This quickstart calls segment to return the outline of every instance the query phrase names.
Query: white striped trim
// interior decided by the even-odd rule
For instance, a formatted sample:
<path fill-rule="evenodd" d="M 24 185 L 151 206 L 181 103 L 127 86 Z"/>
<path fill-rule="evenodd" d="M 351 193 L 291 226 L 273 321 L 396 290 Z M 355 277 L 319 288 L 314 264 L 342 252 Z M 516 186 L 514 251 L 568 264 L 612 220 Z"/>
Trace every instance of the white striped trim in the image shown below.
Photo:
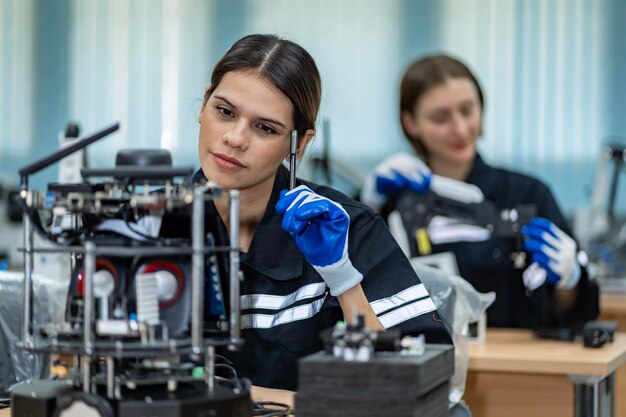
<path fill-rule="evenodd" d="M 292 322 L 307 319 L 313 316 L 319 312 L 325 299 L 325 297 L 311 303 L 297 306 L 280 312 L 274 315 L 264 314 L 246 314 L 241 316 L 241 328 L 244 329 L 249 328 L 266 329 Z"/>
<path fill-rule="evenodd" d="M 398 306 L 429 296 L 424 284 L 419 284 L 408 288 L 390 297 L 388 297 L 369 303 L 377 316 L 378 315 Z"/>
<path fill-rule="evenodd" d="M 282 296 L 263 294 L 250 294 L 241 296 L 240 301 L 241 305 L 241 309 L 251 309 L 255 308 L 260 309 L 267 309 L 278 310 L 293 304 L 298 301 L 318 296 L 324 294 L 328 286 L 323 282 L 305 285 L 289 295 Z"/>
<path fill-rule="evenodd" d="M 407 320 L 432 311 L 436 310 L 434 303 L 430 297 L 404 306 L 378 317 L 381 324 L 387 329 Z"/>

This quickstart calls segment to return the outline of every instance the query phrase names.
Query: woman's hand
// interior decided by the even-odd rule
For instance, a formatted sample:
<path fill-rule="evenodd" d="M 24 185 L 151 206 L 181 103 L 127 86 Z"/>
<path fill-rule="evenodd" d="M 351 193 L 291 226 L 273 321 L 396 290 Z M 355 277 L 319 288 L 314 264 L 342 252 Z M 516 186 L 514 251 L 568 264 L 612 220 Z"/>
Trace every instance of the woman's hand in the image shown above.
<path fill-rule="evenodd" d="M 354 268 L 347 253 L 350 218 L 341 205 L 325 197 L 318 195 L 306 186 L 302 185 L 292 190 L 281 192 L 281 196 L 276 205 L 277 212 L 283 214 L 282 227 L 293 239 L 305 258 L 321 276 L 328 286 L 333 296 L 338 296 L 360 283 L 363 277 L 361 273 Z"/>
<path fill-rule="evenodd" d="M 524 243 L 524 248 L 532 255 L 533 265 L 537 265 L 546 271 L 545 280 L 560 289 L 571 289 L 576 286 L 580 278 L 581 272 L 577 257 L 576 242 L 550 221 L 543 218 L 533 218 L 530 223 L 522 228 L 522 232 L 526 239 Z"/>
<path fill-rule="evenodd" d="M 398 152 L 387 158 L 375 168 L 374 172 L 367 177 L 362 188 L 360 196 L 361 201 L 378 210 L 385 204 L 387 197 L 405 189 L 409 189 L 423 194 L 429 190 L 432 177 L 432 173 L 423 161 L 416 157 L 405 152 Z"/>

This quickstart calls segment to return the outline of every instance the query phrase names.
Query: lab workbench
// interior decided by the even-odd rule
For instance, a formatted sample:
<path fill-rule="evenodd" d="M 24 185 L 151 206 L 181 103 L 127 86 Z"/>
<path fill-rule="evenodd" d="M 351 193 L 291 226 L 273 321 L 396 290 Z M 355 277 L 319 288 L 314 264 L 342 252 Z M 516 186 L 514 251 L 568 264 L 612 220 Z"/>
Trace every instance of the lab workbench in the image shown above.
<path fill-rule="evenodd" d="M 566 342 L 536 338 L 530 330 L 510 329 L 487 329 L 486 341 L 469 345 L 469 370 L 464 398 L 475 417 L 502 417 L 533 416 L 570 417 L 574 416 L 605 417 L 619 416 L 615 410 L 615 372 L 626 363 L 626 333 L 617 333 L 613 342 L 596 349 L 583 347 L 581 342 Z"/>

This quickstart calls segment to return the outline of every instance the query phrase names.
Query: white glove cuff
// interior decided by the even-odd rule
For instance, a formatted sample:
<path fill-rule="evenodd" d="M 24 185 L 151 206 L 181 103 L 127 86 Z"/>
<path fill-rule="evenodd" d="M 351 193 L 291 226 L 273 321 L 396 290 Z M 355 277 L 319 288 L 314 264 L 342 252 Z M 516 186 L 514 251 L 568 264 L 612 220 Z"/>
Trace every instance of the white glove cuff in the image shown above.
<path fill-rule="evenodd" d="M 384 195 L 377 192 L 376 183 L 376 174 L 371 174 L 366 177 L 360 195 L 360 199 L 362 202 L 375 209 L 378 210 L 386 203 L 387 197 Z"/>
<path fill-rule="evenodd" d="M 343 256 L 337 263 L 323 267 L 313 265 L 314 269 L 318 272 L 329 288 L 332 296 L 338 296 L 360 283 L 364 276 L 357 270 L 353 266 L 348 256 Z"/>
<path fill-rule="evenodd" d="M 568 290 L 574 288 L 578 283 L 580 279 L 581 275 L 581 269 L 579 264 L 575 260 L 572 272 L 567 279 L 562 279 L 556 284 L 556 288 L 563 290 Z"/>

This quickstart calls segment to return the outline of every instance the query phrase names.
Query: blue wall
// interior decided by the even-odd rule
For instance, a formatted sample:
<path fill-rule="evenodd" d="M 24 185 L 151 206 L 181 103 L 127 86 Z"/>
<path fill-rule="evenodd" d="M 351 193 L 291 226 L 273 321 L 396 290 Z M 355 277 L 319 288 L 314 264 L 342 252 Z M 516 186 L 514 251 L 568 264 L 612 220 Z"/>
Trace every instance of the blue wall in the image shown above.
<path fill-rule="evenodd" d="M 135 146 L 164 147 L 163 126 L 174 126 L 172 151 L 178 164 L 196 165 L 197 120 L 204 86 L 209 81 L 210 69 L 235 39 L 252 32 L 273 32 L 299 42 L 311 52 L 320 67 L 324 88 L 320 117 L 331 120 L 332 155 L 364 173 L 388 153 L 408 148 L 397 121 L 397 86 L 402 72 L 410 62 L 424 53 L 447 52 L 463 58 L 478 75 L 486 94 L 485 134 L 478 147 L 487 161 L 537 176 L 549 183 L 567 213 L 587 204 L 602 138 L 615 134 L 626 136 L 626 83 L 621 82 L 626 72 L 626 45 L 623 41 L 626 2 L 615 0 L 542 1 L 524 0 L 458 2 L 454 0 L 318 0 L 278 0 L 188 1 L 162 0 L 111 1 L 97 0 L 3 0 L 0 9 L 0 175 L 16 180 L 16 168 L 57 148 L 56 134 L 72 119 L 81 122 L 85 134 L 117 120 L 122 121 L 122 131 L 90 149 L 90 161 L 97 166 L 111 165 L 117 148 Z M 37 187 L 57 177 L 55 166 L 33 179 Z M 175 74 L 164 60 L 165 50 L 177 62 Z M 175 47 L 167 44 L 167 34 L 176 33 Z M 311 154 L 321 150 L 321 143 L 314 143 Z M 622 198 L 619 209 L 626 208 Z"/>

